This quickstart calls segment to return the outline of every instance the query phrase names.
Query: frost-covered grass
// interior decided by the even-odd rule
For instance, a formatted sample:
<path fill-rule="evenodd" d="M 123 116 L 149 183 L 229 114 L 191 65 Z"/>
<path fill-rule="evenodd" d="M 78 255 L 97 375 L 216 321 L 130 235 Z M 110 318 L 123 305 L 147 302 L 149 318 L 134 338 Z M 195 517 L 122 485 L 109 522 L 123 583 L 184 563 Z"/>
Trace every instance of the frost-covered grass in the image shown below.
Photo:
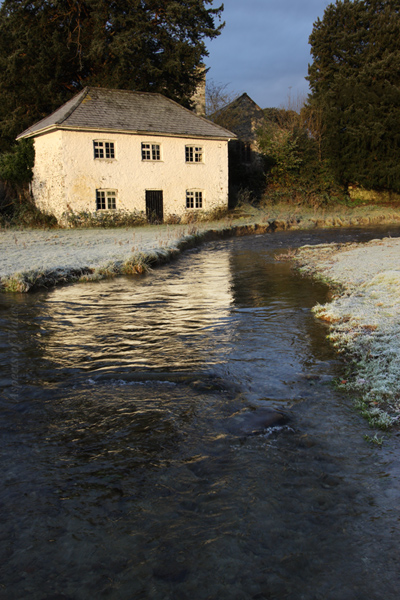
<path fill-rule="evenodd" d="M 58 230 L 49 232 L 39 231 L 0 231 L 0 291 L 15 292 L 24 292 L 41 287 L 51 287 L 57 284 L 78 281 L 93 281 L 120 275 L 142 274 L 148 272 L 153 266 L 170 261 L 184 249 L 198 245 L 204 241 L 254 231 L 253 225 L 233 225 L 224 221 L 213 223 L 200 223 L 181 225 L 150 226 L 146 227 L 105 230 L 101 229 Z"/>
<path fill-rule="evenodd" d="M 311 208 L 288 203 L 254 206 L 250 204 L 243 204 L 216 221 L 197 221 L 192 223 L 104 229 L 100 228 L 86 229 L 18 230 L 0 229 L 0 290 L 23 292 L 40 287 L 50 287 L 60 283 L 81 280 L 94 280 L 122 274 L 147 272 L 155 264 L 169 260 L 188 245 L 193 245 L 211 237 L 288 229 L 311 229 L 317 227 L 337 227 L 352 225 L 400 222 L 400 209 L 384 209 L 374 206 L 359 208 L 355 211 L 345 207 L 316 211 Z"/>
<path fill-rule="evenodd" d="M 75 281 L 94 280 L 121 274 L 145 273 L 155 264 L 167 261 L 178 253 L 181 245 L 190 241 L 207 230 L 206 225 L 175 225 L 105 230 L 101 229 L 75 230 L 52 230 L 47 232 L 38 230 L 6 231 L 0 232 L 0 284 L 4 291 L 25 292 L 38 287 L 50 287 L 59 283 Z M 222 221 L 216 228 L 225 229 Z"/>
<path fill-rule="evenodd" d="M 400 239 L 374 240 L 365 244 L 325 245 L 301 248 L 298 252 L 295 261 L 303 273 L 321 277 L 335 286 L 337 294 L 329 304 L 315 306 L 315 315 L 331 324 L 329 338 L 337 350 L 351 359 L 350 375 L 340 383 L 342 388 L 354 392 L 357 397 L 357 407 L 373 427 L 387 429 L 400 420 Z"/>

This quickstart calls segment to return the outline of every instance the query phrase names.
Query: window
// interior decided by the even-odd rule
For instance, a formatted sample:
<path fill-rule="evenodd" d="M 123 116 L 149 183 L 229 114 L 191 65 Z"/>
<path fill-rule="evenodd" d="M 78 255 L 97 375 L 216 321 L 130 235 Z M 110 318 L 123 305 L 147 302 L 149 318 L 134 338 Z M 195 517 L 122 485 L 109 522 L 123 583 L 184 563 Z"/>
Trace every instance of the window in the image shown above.
<path fill-rule="evenodd" d="M 145 161 L 161 161 L 161 152 L 159 144 L 143 143 L 141 144 L 142 160 Z"/>
<path fill-rule="evenodd" d="M 203 148 L 199 146 L 186 146 L 185 149 L 185 158 L 186 162 L 195 163 L 199 163 L 203 162 Z"/>
<path fill-rule="evenodd" d="M 189 209 L 201 209 L 203 205 L 203 192 L 201 191 L 194 191 L 187 190 L 186 193 L 186 208 Z"/>
<path fill-rule="evenodd" d="M 106 141 L 93 141 L 94 153 L 94 159 L 115 159 L 115 149 L 114 142 Z"/>
<path fill-rule="evenodd" d="M 96 190 L 96 210 L 109 210 L 116 209 L 116 190 Z"/>

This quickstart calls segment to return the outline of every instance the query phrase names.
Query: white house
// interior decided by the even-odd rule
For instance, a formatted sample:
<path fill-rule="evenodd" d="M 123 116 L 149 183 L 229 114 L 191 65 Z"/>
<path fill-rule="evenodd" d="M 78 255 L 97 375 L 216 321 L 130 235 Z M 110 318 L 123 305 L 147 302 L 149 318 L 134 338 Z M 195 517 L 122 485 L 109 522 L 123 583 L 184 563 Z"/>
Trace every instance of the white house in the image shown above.
<path fill-rule="evenodd" d="M 228 205 L 228 142 L 236 135 L 159 94 L 97 88 L 86 88 L 50 115 L 21 133 L 17 139 L 34 138 L 35 160 L 32 190 L 35 201 L 39 208 L 60 218 L 67 211 L 94 213 L 98 211 L 144 211 L 160 220 L 166 215 L 181 215 L 188 211 L 205 211 Z"/>

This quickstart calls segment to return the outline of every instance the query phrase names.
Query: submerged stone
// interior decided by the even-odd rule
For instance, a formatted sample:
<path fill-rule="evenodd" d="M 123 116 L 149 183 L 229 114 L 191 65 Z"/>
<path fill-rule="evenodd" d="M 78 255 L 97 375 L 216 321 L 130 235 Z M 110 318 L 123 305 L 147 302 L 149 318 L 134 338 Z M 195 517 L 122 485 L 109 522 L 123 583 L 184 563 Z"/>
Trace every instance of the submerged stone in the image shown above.
<path fill-rule="evenodd" d="M 286 424 L 288 421 L 288 416 L 285 414 L 274 410 L 262 408 L 263 409 L 245 409 L 234 414 L 229 417 L 227 424 L 229 432 L 238 435 L 255 435 L 264 433 L 269 428 Z"/>

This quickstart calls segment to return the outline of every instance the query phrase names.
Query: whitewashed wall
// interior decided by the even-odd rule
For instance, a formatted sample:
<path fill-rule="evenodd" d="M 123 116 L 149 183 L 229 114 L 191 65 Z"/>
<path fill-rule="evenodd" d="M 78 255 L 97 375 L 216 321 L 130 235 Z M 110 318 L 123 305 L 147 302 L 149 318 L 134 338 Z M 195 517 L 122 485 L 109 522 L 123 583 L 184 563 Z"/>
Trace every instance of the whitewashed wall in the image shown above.
<path fill-rule="evenodd" d="M 32 184 L 32 192 L 36 203 L 39 208 L 44 211 L 59 216 L 61 206 L 65 207 L 64 192 L 65 181 L 62 150 L 62 131 L 57 131 L 35 139 L 35 159 L 34 172 Z"/>
<path fill-rule="evenodd" d="M 203 210 L 207 211 L 219 206 L 228 206 L 228 146 L 227 141 L 193 139 L 158 136 L 143 136 L 124 134 L 106 134 L 61 130 L 38 136 L 35 140 L 35 163 L 32 190 L 37 205 L 58 218 L 70 208 L 75 212 L 86 211 L 94 213 L 96 209 L 96 189 L 117 189 L 117 209 L 145 211 L 145 190 L 163 190 L 164 217 L 171 214 L 181 215 L 186 212 L 186 189 L 203 190 Z M 115 145 L 115 159 L 94 159 L 93 140 L 113 141 Z M 141 142 L 161 144 L 161 161 L 149 162 L 141 160 Z M 185 163 L 185 145 L 203 146 L 204 163 Z"/>

